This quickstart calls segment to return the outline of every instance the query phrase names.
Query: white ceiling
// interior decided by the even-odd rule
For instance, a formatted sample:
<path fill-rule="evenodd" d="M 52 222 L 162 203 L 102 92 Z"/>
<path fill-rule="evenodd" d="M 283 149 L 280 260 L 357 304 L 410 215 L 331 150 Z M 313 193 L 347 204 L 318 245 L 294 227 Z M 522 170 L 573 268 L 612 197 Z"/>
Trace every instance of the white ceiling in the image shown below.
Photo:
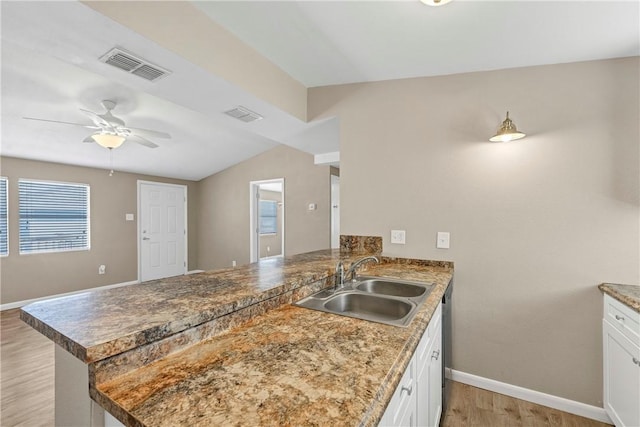
<path fill-rule="evenodd" d="M 639 55 L 640 1 L 513 1 L 455 0 L 443 6 L 431 7 L 416 1 L 228 1 L 194 2 L 208 15 L 308 87 L 425 76 L 430 76 L 631 56 Z"/>
<path fill-rule="evenodd" d="M 109 168 L 108 151 L 98 145 L 81 143 L 90 132 L 80 127 L 23 120 L 23 116 L 91 124 L 79 107 L 102 113 L 101 100 L 110 99 L 119 102 L 113 113 L 132 127 L 155 129 L 172 134 L 172 140 L 153 140 L 161 146 L 153 150 L 130 142 L 113 151 L 114 168 L 118 170 L 194 180 L 198 180 L 283 143 L 316 155 L 340 150 L 337 118 L 317 123 L 305 123 L 191 63 L 78 2 L 0 2 L 2 17 L 2 130 L 1 155 L 103 168 Z M 194 2 L 201 10 L 308 87 L 346 83 L 455 73 L 640 55 L 640 2 L 568 1 L 455 1 L 439 8 L 426 7 L 417 1 L 255 2 Z M 123 47 L 174 72 L 155 84 L 100 63 L 98 58 L 115 46 Z M 265 120 L 244 124 L 220 113 L 240 104 L 265 116 Z"/>

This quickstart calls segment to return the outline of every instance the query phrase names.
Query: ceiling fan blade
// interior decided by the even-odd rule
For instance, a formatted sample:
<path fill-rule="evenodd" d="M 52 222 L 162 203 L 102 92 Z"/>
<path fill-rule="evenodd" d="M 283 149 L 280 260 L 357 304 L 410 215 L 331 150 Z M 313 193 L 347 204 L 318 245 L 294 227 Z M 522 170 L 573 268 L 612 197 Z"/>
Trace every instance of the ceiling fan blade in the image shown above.
<path fill-rule="evenodd" d="M 93 129 L 100 129 L 100 127 L 91 125 L 87 125 L 78 123 L 67 122 L 55 120 L 44 119 L 28 117 L 23 117 L 23 119 L 38 121 L 50 122 L 54 123 L 65 124 L 84 127 L 84 128 Z"/>
<path fill-rule="evenodd" d="M 94 135 L 91 135 L 87 137 L 82 141 L 85 143 L 92 143 L 96 141 L 91 137 Z"/>
<path fill-rule="evenodd" d="M 172 137 L 169 133 L 158 131 L 146 129 L 130 127 L 126 127 L 131 130 L 132 133 L 140 136 L 141 135 L 147 137 L 164 138 L 169 139 Z"/>
<path fill-rule="evenodd" d="M 78 109 L 82 112 L 88 116 L 94 123 L 94 124 L 100 128 L 108 127 L 112 126 L 105 120 L 97 114 L 96 113 L 89 110 L 82 109 Z"/>
<path fill-rule="evenodd" d="M 138 135 L 132 135 L 127 137 L 127 141 L 132 141 L 150 148 L 155 148 L 159 147 L 158 145 Z"/>

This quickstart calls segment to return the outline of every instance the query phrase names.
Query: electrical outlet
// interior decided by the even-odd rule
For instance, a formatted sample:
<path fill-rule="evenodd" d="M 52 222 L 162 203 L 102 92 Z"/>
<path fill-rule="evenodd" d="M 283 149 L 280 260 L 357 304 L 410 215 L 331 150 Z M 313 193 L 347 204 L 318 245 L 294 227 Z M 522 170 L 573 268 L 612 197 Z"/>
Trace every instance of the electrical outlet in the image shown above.
<path fill-rule="evenodd" d="M 232 267 L 236 267 L 236 262 L 234 259 L 232 262 Z"/>
<path fill-rule="evenodd" d="M 98 274 L 101 275 L 107 274 L 106 273 L 106 266 L 104 265 L 100 265 L 98 270 Z"/>
<path fill-rule="evenodd" d="M 405 230 L 391 230 L 391 243 L 396 244 L 405 244 L 406 234 Z"/>

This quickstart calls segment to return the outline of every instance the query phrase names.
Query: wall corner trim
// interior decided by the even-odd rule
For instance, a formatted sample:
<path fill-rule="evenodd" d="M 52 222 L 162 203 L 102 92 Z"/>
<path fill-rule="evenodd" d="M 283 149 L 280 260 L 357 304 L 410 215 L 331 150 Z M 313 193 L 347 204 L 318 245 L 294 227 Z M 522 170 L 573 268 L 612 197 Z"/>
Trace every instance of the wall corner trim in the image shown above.
<path fill-rule="evenodd" d="M 92 291 L 109 289 L 114 288 L 136 284 L 141 283 L 137 280 L 132 281 L 103 286 L 65 293 L 53 295 L 32 299 L 3 304 L 0 304 L 0 311 L 8 310 L 11 309 L 20 308 L 24 306 L 35 302 L 73 295 Z"/>
<path fill-rule="evenodd" d="M 482 377 L 459 371 L 447 369 L 446 376 L 455 381 L 476 387 L 548 407 L 609 424 L 613 423 L 603 408 L 598 407 L 552 395 Z"/>

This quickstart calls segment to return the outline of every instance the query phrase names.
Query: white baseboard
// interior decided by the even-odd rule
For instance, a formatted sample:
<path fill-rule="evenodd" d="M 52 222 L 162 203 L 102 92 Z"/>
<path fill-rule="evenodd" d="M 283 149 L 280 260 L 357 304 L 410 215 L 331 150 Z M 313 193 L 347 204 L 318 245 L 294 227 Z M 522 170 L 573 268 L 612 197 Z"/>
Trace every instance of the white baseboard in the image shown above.
<path fill-rule="evenodd" d="M 602 408 L 532 390 L 498 381 L 451 369 L 445 373 L 447 377 L 455 381 L 530 402 L 559 410 L 576 415 L 606 423 L 613 424 L 606 411 Z"/>
<path fill-rule="evenodd" d="M 132 281 L 109 285 L 65 293 L 59 294 L 38 298 L 9 303 L 4 304 L 0 304 L 0 311 L 11 309 L 19 308 L 32 303 L 45 300 L 62 297 L 83 293 L 91 291 L 102 290 L 137 284 L 141 282 L 137 281 Z"/>

